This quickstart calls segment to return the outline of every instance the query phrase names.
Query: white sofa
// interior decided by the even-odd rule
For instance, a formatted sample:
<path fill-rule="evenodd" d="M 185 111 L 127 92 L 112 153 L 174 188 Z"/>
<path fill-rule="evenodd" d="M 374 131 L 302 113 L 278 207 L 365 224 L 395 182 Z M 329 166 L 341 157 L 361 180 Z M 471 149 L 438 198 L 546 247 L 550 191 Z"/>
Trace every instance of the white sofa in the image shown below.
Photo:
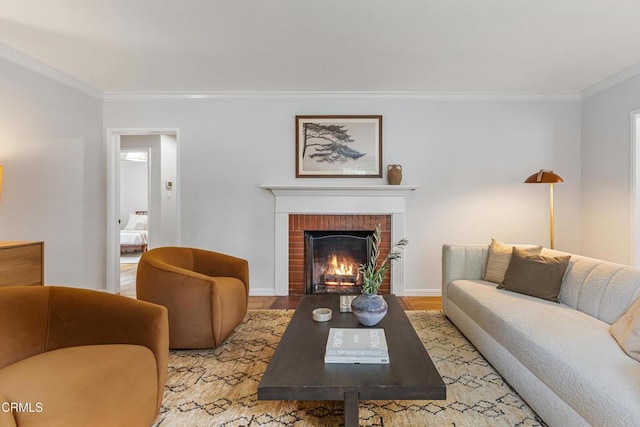
<path fill-rule="evenodd" d="M 571 254 L 571 259 L 563 278 L 560 295 L 560 304 L 497 288 L 495 283 L 483 281 L 488 254 L 488 245 L 443 245 L 442 303 L 445 314 L 549 426 L 640 426 L 640 363 L 627 355 L 607 330 L 640 295 L 640 269 Z M 543 249 L 541 254 L 550 256 L 567 255 L 561 252 Z"/>

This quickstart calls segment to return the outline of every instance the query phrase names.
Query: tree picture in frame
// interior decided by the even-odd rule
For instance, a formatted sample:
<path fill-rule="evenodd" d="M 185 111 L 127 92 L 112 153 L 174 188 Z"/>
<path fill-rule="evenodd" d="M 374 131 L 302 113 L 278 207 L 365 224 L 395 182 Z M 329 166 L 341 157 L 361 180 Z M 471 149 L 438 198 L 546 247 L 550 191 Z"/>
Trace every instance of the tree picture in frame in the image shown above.
<path fill-rule="evenodd" d="M 296 177 L 300 178 L 309 177 L 325 177 L 329 178 L 346 177 L 382 177 L 382 115 L 320 115 L 318 116 L 296 116 Z"/>

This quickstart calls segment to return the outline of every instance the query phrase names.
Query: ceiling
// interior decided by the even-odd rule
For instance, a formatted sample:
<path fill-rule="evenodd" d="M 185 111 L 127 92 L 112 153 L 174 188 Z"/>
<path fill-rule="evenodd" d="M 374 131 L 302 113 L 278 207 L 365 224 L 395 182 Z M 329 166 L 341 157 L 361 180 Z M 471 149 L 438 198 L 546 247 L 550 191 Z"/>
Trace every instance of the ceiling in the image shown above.
<path fill-rule="evenodd" d="M 420 91 L 578 92 L 640 62 L 640 3 L 636 0 L 429 0 L 11 0 L 0 0 L 0 42 L 102 91 Z"/>

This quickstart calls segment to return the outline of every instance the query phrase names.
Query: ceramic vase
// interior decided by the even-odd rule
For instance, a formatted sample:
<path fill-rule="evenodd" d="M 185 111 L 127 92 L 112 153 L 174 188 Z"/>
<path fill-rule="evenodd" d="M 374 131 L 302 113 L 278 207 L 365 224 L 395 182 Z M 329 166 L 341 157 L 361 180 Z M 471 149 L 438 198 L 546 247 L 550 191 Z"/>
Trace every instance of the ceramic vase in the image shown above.
<path fill-rule="evenodd" d="M 400 165 L 395 164 L 392 164 L 388 165 L 388 170 L 387 174 L 388 182 L 391 185 L 398 185 L 401 183 L 402 179 L 402 166 Z"/>
<path fill-rule="evenodd" d="M 352 300 L 351 306 L 352 312 L 361 324 L 367 326 L 373 326 L 379 323 L 385 316 L 388 310 L 388 306 L 383 297 L 377 294 L 361 294 Z"/>

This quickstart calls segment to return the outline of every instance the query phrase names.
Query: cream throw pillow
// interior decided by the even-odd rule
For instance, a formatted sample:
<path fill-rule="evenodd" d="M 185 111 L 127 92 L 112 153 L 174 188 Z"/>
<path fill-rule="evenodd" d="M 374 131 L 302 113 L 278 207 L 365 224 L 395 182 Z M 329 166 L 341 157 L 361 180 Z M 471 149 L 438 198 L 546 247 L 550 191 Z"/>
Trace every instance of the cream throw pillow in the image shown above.
<path fill-rule="evenodd" d="M 609 331 L 624 351 L 631 357 L 636 360 L 640 361 L 640 298 L 638 298 L 622 316 L 615 323 L 610 326 Z"/>
<path fill-rule="evenodd" d="M 492 239 L 489 249 L 487 264 L 484 280 L 502 284 L 507 269 L 512 255 L 513 245 L 506 245 L 497 240 Z M 525 255 L 539 255 L 542 249 L 542 246 L 517 246 L 520 250 L 524 251 Z"/>

